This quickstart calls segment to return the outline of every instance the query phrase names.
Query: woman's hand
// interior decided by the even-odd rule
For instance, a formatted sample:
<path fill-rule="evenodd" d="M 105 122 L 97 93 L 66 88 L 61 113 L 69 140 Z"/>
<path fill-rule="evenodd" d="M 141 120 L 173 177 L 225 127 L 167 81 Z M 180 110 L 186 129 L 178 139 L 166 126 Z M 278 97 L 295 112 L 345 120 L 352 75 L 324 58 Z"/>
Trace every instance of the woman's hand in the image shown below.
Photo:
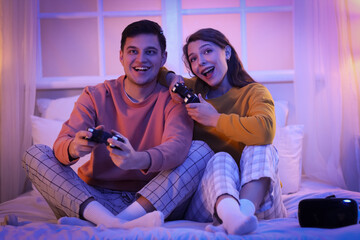
<path fill-rule="evenodd" d="M 207 126 L 216 127 L 220 115 L 217 111 L 211 104 L 207 102 L 202 98 L 201 94 L 198 95 L 200 102 L 201 103 L 190 103 L 186 105 L 186 108 L 190 117 L 201 124 Z"/>

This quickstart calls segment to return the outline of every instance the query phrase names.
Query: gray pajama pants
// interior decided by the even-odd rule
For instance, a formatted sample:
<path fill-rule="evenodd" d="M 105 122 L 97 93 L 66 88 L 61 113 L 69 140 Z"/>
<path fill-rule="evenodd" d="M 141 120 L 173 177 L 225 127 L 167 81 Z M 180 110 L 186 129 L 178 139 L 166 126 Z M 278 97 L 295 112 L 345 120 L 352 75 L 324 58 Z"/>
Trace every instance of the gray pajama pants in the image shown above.
<path fill-rule="evenodd" d="M 266 177 L 270 177 L 270 187 L 261 205 L 256 214 L 259 219 L 267 219 L 283 217 L 287 215 L 285 207 L 282 200 L 280 181 L 278 175 L 277 167 L 278 163 L 278 156 L 276 148 L 272 145 L 263 145 L 261 146 L 246 146 L 242 154 L 240 161 L 240 174 L 239 168 L 234 159 L 228 153 L 222 152 L 216 153 L 209 161 L 200 184 L 191 202 L 185 217 L 187 219 L 202 222 L 219 222 L 216 216 L 215 209 L 215 204 L 218 197 L 225 194 L 229 194 L 239 201 L 239 193 L 243 185 L 251 181 Z"/>
<path fill-rule="evenodd" d="M 118 191 L 94 187 L 87 184 L 68 166 L 61 164 L 55 157 L 52 149 L 48 146 L 39 144 L 30 147 L 24 155 L 22 164 L 28 176 L 33 184 L 45 199 L 55 214 L 57 218 L 65 216 L 74 217 L 80 217 L 80 208 L 83 203 L 92 198 L 99 202 L 116 215 L 136 200 L 136 195 L 141 195 L 150 201 L 157 210 L 162 211 L 166 218 L 174 212 L 184 213 L 189 201 L 195 192 L 200 182 L 208 161 L 213 155 L 213 151 L 209 148 L 207 144 L 201 141 L 193 141 L 193 142 L 185 162 L 181 165 L 174 169 L 161 172 L 137 193 L 133 192 Z M 177 207 L 182 209 L 175 211 Z"/>

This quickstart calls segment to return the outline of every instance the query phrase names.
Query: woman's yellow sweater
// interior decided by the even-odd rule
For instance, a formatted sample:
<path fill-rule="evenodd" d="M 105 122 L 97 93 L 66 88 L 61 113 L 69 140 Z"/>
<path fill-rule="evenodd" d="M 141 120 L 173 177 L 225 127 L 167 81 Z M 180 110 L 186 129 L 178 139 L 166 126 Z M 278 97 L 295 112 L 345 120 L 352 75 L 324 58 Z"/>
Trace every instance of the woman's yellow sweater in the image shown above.
<path fill-rule="evenodd" d="M 194 129 L 194 140 L 203 140 L 216 152 L 225 151 L 232 155 L 238 164 L 243 150 L 246 145 L 260 145 L 271 144 L 275 135 L 276 125 L 274 103 L 272 96 L 266 87 L 259 83 L 253 83 L 241 88 L 235 87 L 231 88 L 227 93 L 219 97 L 205 100 L 213 105 L 217 111 L 221 114 L 216 127 L 207 127 L 195 122 Z M 185 83 L 187 87 L 193 89 L 195 93 L 200 93 L 205 97 L 207 93 L 207 87 L 200 83 L 195 79 L 185 79 Z"/>

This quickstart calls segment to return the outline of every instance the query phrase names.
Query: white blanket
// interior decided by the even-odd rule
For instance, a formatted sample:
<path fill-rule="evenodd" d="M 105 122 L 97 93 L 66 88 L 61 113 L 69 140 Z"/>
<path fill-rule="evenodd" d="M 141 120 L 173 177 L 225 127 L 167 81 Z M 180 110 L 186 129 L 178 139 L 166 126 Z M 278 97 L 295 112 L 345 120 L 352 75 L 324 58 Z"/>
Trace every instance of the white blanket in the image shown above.
<path fill-rule="evenodd" d="M 129 230 L 109 229 L 101 227 L 83 227 L 57 224 L 55 217 L 48 206 L 45 200 L 35 191 L 29 192 L 13 200 L 0 204 L 0 222 L 7 214 L 15 214 L 19 219 L 22 226 L 0 226 L 0 239 L 360 239 L 360 225 L 358 224 L 336 229 L 300 228 L 297 218 L 297 209 L 299 201 L 306 198 L 322 198 L 331 195 L 342 198 L 351 198 L 360 203 L 360 193 L 349 191 L 334 187 L 307 179 L 303 179 L 300 191 L 296 193 L 287 195 L 283 195 L 285 205 L 288 211 L 288 218 L 266 220 L 260 221 L 257 230 L 253 233 L 243 236 L 226 235 L 223 233 L 211 233 L 204 230 L 207 223 L 199 223 L 188 221 L 178 221 L 166 222 L 163 227 L 151 228 L 137 228 Z"/>

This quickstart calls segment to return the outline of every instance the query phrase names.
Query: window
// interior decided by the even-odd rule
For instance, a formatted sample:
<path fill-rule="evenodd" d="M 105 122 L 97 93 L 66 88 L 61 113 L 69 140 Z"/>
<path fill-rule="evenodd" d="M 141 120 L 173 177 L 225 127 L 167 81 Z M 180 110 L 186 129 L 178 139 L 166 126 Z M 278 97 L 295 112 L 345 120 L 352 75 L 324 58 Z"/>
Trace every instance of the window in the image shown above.
<path fill-rule="evenodd" d="M 187 36 L 200 28 L 207 27 L 215 28 L 223 32 L 229 39 L 237 51 L 245 67 L 258 82 L 292 82 L 294 73 L 293 50 L 293 4 L 292 0 L 177 0 L 39 0 L 39 61 L 38 68 L 40 74 L 37 83 L 38 89 L 83 87 L 87 85 L 92 85 L 122 75 L 123 71 L 119 59 L 121 33 L 125 26 L 134 21 L 146 18 L 157 22 L 163 27 L 167 40 L 168 60 L 165 66 L 186 76 L 187 72 L 182 61 L 182 47 Z"/>

